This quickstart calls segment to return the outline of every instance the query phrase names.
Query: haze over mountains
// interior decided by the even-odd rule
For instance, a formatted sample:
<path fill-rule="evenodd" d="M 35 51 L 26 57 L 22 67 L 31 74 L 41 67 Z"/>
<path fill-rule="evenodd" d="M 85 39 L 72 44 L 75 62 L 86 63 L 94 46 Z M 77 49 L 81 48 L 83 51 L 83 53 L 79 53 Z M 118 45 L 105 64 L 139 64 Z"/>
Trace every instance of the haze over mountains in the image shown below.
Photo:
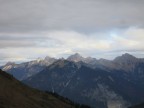
<path fill-rule="evenodd" d="M 129 106 L 134 105 L 140 103 L 144 101 L 144 59 L 137 58 L 127 53 L 117 57 L 113 60 L 99 59 L 89 57 L 85 58 L 80 55 L 81 54 L 76 53 L 76 54 L 70 56 L 66 59 L 58 59 L 47 57 L 44 59 L 32 61 L 20 64 L 9 63 L 2 67 L 3 70 L 5 70 L 12 75 L 26 84 L 32 87 L 36 88 L 40 90 L 49 91 L 57 93 L 63 96 L 80 103 L 89 105 L 93 107 L 102 108 L 118 108 L 120 105 L 120 108 L 126 108 Z"/>

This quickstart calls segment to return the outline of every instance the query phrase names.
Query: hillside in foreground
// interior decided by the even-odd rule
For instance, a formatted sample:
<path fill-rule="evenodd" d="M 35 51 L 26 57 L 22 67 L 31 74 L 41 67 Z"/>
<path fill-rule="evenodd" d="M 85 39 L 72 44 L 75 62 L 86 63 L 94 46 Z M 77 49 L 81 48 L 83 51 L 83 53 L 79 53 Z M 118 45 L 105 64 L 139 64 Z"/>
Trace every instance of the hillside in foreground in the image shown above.
<path fill-rule="evenodd" d="M 0 108 L 75 108 L 70 103 L 65 101 L 65 102 L 55 97 L 51 94 L 42 92 L 28 87 L 24 85 L 17 80 L 15 79 L 10 75 L 1 70 L 0 71 Z"/>

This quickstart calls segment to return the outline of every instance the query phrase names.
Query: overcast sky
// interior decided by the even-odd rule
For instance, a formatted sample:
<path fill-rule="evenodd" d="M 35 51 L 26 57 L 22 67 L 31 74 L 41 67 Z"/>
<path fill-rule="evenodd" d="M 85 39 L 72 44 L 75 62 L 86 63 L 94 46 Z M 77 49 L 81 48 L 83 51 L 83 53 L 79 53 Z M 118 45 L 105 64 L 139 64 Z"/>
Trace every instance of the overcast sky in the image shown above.
<path fill-rule="evenodd" d="M 134 55 L 138 57 L 144 57 L 144 11 L 144 0 L 0 0 L 0 65 L 8 61 L 14 61 L 19 62 L 34 59 L 40 57 L 50 56 L 55 57 L 66 57 L 72 54 L 77 52 L 84 56 L 90 56 L 100 58 L 112 59 L 117 56 L 123 53 L 127 52 Z"/>

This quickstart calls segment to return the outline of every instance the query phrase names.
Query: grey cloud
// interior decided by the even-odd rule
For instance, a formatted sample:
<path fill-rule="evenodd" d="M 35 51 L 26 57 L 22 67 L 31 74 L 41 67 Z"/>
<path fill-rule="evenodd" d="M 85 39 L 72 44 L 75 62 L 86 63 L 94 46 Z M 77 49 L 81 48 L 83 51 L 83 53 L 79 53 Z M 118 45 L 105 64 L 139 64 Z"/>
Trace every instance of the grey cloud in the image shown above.
<path fill-rule="evenodd" d="M 27 35 L 20 33 L 22 34 L 11 34 L 13 33 L 9 34 L 10 33 L 6 34 L 0 34 L 0 38 L 1 42 L 3 40 L 26 40 L 24 41 L 29 40 L 39 40 L 43 39 L 41 40 L 47 39 L 51 39 L 51 38 L 44 36 L 32 34 L 25 34 Z"/>
<path fill-rule="evenodd" d="M 139 38 L 137 41 L 139 44 L 132 49 L 128 47 L 127 49 L 122 42 L 122 44 L 118 43 L 116 46 L 117 40 L 113 40 L 114 44 L 111 45 L 116 47 L 116 48 L 111 48 L 107 51 L 118 49 L 123 51 L 118 51 L 104 52 L 97 50 L 96 51 L 89 47 L 86 49 L 89 43 L 96 43 L 96 47 L 99 43 L 102 50 L 106 49 L 102 47 L 107 41 L 105 40 L 111 41 L 109 30 L 119 28 L 117 29 L 125 30 L 129 27 L 137 26 L 140 27 L 144 27 L 144 16 L 143 12 L 144 8 L 143 3 L 144 5 L 144 0 L 0 0 L 0 53 L 1 55 L 0 59 L 7 57 L 8 59 L 16 57 L 20 55 L 25 58 L 32 57 L 36 57 L 40 55 L 42 56 L 48 53 L 60 56 L 70 54 L 74 52 L 78 52 L 82 53 L 86 55 L 92 55 L 93 57 L 98 56 L 100 57 L 104 55 L 110 58 L 115 54 L 118 55 L 119 52 L 128 51 L 132 50 L 137 51 L 140 47 L 140 51 L 143 47 L 142 48 L 142 43 Z M 64 38 L 64 34 L 57 33 L 56 36 L 48 36 L 44 34 L 51 31 L 63 31 L 67 32 L 72 31 L 76 31 L 78 36 L 73 38 L 70 33 L 66 33 Z M 85 44 L 83 40 L 83 36 L 84 38 L 88 37 L 85 42 L 92 40 L 90 42 Z M 97 42 L 104 41 L 102 44 Z M 93 33 L 97 33 L 93 35 L 88 35 Z M 2 54 L 6 56 L 2 56 L 1 52 L 5 52 Z M 13 52 L 11 54 L 6 52 Z M 119 49 L 117 47 L 121 46 Z M 88 34 L 85 34 L 86 31 Z M 100 34 L 98 33 L 100 30 Z M 137 33 L 138 35 L 141 33 Z M 66 35 L 70 35 L 69 37 Z"/>
<path fill-rule="evenodd" d="M 4 48 L 13 47 L 17 48 L 18 47 L 30 47 L 35 45 L 35 43 L 28 41 L 29 42 L 25 41 L 21 41 L 23 40 L 19 41 L 15 41 L 7 40 L 6 41 L 2 40 L 2 42 L 0 39 L 0 48 Z"/>
<path fill-rule="evenodd" d="M 16 48 L 23 47 L 21 48 L 32 47 L 59 47 L 64 44 L 63 42 L 57 39 L 54 39 L 50 37 L 44 35 L 36 34 L 16 34 L 10 33 L 12 34 L 7 33 L 9 34 L 5 33 L 7 34 L 0 34 L 0 48 Z"/>
<path fill-rule="evenodd" d="M 144 20 L 144 16 L 143 12 L 144 8 L 143 6 L 144 2 L 143 0 L 88 0 L 58 0 L 60 1 L 52 0 L 15 0 L 12 1 L 8 0 L 4 0 L 6 1 L 1 1 L 0 6 L 0 30 L 1 32 L 6 31 L 6 32 L 11 31 L 9 32 L 18 31 L 16 32 L 22 31 L 26 32 L 31 31 L 38 31 L 54 29 L 73 29 L 77 30 L 82 29 L 82 30 L 101 29 L 106 29 L 116 27 L 124 27 L 135 26 L 139 25 L 140 26 L 144 25 L 143 18 Z"/>

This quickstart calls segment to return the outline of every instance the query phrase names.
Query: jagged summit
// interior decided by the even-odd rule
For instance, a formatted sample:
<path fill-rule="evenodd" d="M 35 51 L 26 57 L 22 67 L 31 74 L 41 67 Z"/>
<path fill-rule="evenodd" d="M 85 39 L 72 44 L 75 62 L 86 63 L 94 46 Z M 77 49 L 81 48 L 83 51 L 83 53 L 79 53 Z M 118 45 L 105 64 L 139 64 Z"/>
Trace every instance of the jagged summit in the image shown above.
<path fill-rule="evenodd" d="M 4 65 L 15 65 L 15 62 L 8 62 Z"/>
<path fill-rule="evenodd" d="M 53 58 L 49 56 L 46 56 L 44 60 L 49 60 Z"/>
<path fill-rule="evenodd" d="M 83 61 L 85 59 L 78 53 L 76 53 L 72 55 L 67 58 L 67 60 L 76 62 Z"/>
<path fill-rule="evenodd" d="M 137 58 L 134 56 L 130 54 L 126 53 L 124 54 L 122 54 L 122 55 L 115 58 L 114 61 L 117 62 L 133 62 L 137 61 Z"/>
<path fill-rule="evenodd" d="M 9 62 L 5 65 L 0 68 L 5 71 L 6 71 L 11 74 L 16 78 L 19 80 L 23 80 L 31 76 L 36 74 L 41 71 L 46 67 L 55 62 L 57 59 L 47 56 L 43 59 L 39 58 L 35 60 L 27 62 L 19 63 L 21 64 L 16 64 L 12 62 Z"/>
<path fill-rule="evenodd" d="M 132 55 L 128 53 L 124 53 L 126 54 L 122 54 L 122 57 L 126 57 L 137 58 Z"/>
<path fill-rule="evenodd" d="M 6 71 L 12 68 L 12 67 L 16 67 L 14 66 L 18 65 L 13 62 L 7 62 L 2 68 L 2 70 Z"/>

